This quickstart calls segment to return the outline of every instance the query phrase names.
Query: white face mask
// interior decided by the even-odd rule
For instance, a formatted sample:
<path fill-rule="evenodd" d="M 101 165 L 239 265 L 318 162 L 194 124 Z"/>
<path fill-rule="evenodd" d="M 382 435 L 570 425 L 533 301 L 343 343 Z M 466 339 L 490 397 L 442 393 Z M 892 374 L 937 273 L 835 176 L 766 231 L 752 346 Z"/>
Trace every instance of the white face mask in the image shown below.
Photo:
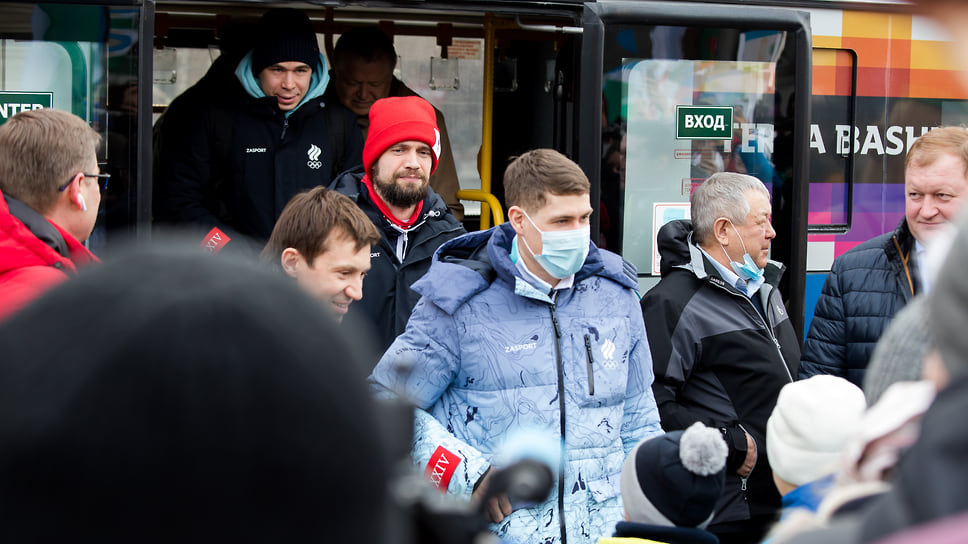
<path fill-rule="evenodd" d="M 542 242 L 542 254 L 535 254 L 523 236 L 520 237 L 537 262 L 548 274 L 557 279 L 567 278 L 580 270 L 588 254 L 590 239 L 590 225 L 576 229 L 561 231 L 541 231 L 527 213 L 522 211 L 525 216 L 540 234 Z"/>

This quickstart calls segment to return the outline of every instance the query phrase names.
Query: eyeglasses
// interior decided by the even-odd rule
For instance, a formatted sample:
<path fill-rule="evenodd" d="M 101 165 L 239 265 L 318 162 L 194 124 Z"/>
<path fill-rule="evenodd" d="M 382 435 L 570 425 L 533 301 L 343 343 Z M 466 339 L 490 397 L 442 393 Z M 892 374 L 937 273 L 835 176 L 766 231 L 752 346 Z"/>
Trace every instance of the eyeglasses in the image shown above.
<path fill-rule="evenodd" d="M 105 173 L 94 174 L 82 173 L 83 177 L 89 177 L 98 178 L 98 186 L 101 191 L 106 191 L 108 184 L 111 174 Z M 65 191 L 70 185 L 72 183 L 74 178 L 73 177 L 67 182 L 58 188 L 58 191 L 61 192 Z"/>

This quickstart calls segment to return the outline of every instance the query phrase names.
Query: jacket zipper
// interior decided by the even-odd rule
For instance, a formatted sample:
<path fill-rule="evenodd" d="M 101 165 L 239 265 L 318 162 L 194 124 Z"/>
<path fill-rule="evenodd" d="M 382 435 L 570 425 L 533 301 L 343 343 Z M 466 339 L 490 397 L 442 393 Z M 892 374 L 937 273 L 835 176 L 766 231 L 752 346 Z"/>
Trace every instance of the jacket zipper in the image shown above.
<path fill-rule="evenodd" d="M 764 315 L 762 317 L 767 332 L 774 344 L 783 363 L 782 365 L 790 381 L 793 382 L 794 380 L 788 366 L 786 365 L 785 358 L 782 353 L 781 347 L 773 331 L 773 325 L 767 317 L 769 310 L 770 297 L 768 294 L 764 309 Z M 759 314 L 751 299 L 750 304 L 754 306 L 754 311 Z"/>
<path fill-rule="evenodd" d="M 740 297 L 746 300 L 753 309 L 753 313 L 762 321 L 765 330 L 776 348 L 781 361 L 781 364 L 791 383 L 794 381 L 791 374 L 788 366 L 786 365 L 785 358 L 782 353 L 781 347 L 773 332 L 772 327 L 765 315 L 761 316 L 752 300 L 744 294 L 740 293 L 735 293 L 724 287 L 719 287 L 734 297 Z M 766 304 L 764 307 L 764 314 L 767 314 L 769 310 L 769 297 L 768 295 Z M 757 296 L 759 292 L 753 295 Z"/>
<path fill-rule="evenodd" d="M 587 333 L 584 337 L 585 348 L 587 357 L 587 364 L 588 386 L 590 396 L 594 396 L 594 387 L 593 358 L 590 337 Z"/>
<path fill-rule="evenodd" d="M 755 470 L 756 465 L 758 462 L 758 452 L 754 462 L 754 464 L 749 473 L 746 477 L 741 477 L 741 491 L 743 494 L 744 498 L 748 503 L 747 486 L 748 479 L 752 474 L 753 470 Z M 737 423 L 737 425 L 744 433 L 752 438 L 752 437 L 741 423 Z M 755 439 L 754 441 L 753 441 L 755 446 Z"/>
<path fill-rule="evenodd" d="M 565 398 L 562 355 L 560 342 L 562 336 L 556 309 L 556 302 L 558 291 L 554 291 L 552 295 L 552 301 L 549 307 L 556 340 L 555 344 L 557 379 L 558 384 L 559 426 L 561 440 L 565 441 Z M 563 447 L 559 461 L 558 490 L 558 510 L 559 526 L 561 537 L 561 544 L 567 544 L 564 514 L 564 492 L 565 460 L 566 454 Z"/>
<path fill-rule="evenodd" d="M 778 341 L 773 333 L 771 325 L 766 316 L 769 311 L 769 303 L 770 296 L 767 297 L 767 302 L 764 308 L 764 315 L 761 316 L 752 300 L 744 294 L 740 293 L 735 293 L 729 289 L 724 287 L 719 287 L 729 294 L 736 297 L 741 297 L 747 301 L 753 309 L 753 311 L 762 322 L 769 336 L 777 350 L 781 363 L 787 375 L 791 382 L 794 380 L 787 366 Z M 745 501 L 749 500 L 747 492 L 748 488 L 748 479 L 758 463 L 758 454 L 749 474 L 745 477 L 740 477 L 741 485 L 741 492 Z M 745 428 L 742 424 L 737 422 L 737 426 L 747 435 L 752 436 Z M 759 292 L 753 295 L 758 295 Z"/>
<path fill-rule="evenodd" d="M 284 117 L 283 125 L 281 134 L 280 139 L 280 140 L 284 140 L 287 132 L 289 122 L 288 121 L 288 117 Z"/>
<path fill-rule="evenodd" d="M 394 246 L 394 250 L 393 253 L 398 256 L 401 266 L 404 265 L 405 258 L 410 249 L 414 249 L 424 244 L 429 240 L 433 239 L 442 234 L 447 234 L 458 230 L 461 227 L 456 227 L 446 230 L 442 230 L 430 238 L 427 238 L 420 240 L 411 248 L 409 244 L 409 237 L 405 238 L 404 243 L 404 249 L 402 255 L 398 250 L 398 244 Z M 426 223 L 428 219 L 424 218 L 406 231 L 398 230 L 396 231 L 406 237 L 406 233 L 415 231 Z"/>
<path fill-rule="evenodd" d="M 404 261 L 408 248 L 409 239 L 408 234 L 409 231 L 405 230 L 400 233 L 397 239 L 396 245 L 395 252 L 397 259 L 400 261 L 401 265 Z"/>

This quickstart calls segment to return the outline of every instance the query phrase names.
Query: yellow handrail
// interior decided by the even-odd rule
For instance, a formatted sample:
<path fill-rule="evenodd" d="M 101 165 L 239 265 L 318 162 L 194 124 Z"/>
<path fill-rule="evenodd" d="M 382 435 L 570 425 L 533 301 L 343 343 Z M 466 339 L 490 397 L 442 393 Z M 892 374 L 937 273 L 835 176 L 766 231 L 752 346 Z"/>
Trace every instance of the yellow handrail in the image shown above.
<path fill-rule="evenodd" d="M 481 230 L 487 230 L 489 223 L 489 219 L 493 218 L 495 226 L 501 224 L 505 221 L 502 206 L 496 197 L 492 194 L 483 190 L 469 189 L 462 189 L 457 192 L 458 199 L 463 200 L 474 200 L 487 204 L 487 206 L 482 205 L 481 222 Z M 490 218 L 486 212 L 488 207 L 490 210 Z"/>
<path fill-rule="evenodd" d="M 488 13 L 485 17 L 484 56 L 484 74 L 482 104 L 482 144 L 479 159 L 479 170 L 481 177 L 481 192 L 489 194 L 491 198 L 478 198 L 482 201 L 480 225 L 481 230 L 486 230 L 489 226 L 488 207 L 491 201 L 498 202 L 491 194 L 492 170 L 493 96 L 496 36 L 494 16 Z M 502 218 L 500 222 L 503 222 L 503 212 L 498 208 Z"/>

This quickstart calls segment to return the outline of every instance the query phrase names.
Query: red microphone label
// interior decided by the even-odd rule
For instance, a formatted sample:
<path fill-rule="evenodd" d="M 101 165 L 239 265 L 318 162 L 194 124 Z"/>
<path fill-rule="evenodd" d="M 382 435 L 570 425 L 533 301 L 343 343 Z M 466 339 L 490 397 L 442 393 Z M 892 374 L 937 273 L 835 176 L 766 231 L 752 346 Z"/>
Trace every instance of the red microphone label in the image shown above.
<path fill-rule="evenodd" d="M 231 239 L 217 227 L 210 230 L 201 243 L 200 246 L 206 251 L 213 254 L 217 254 Z"/>
<path fill-rule="evenodd" d="M 441 493 L 446 493 L 448 485 L 457 467 L 461 460 L 459 456 L 449 451 L 442 446 L 438 446 L 431 457 L 426 467 L 424 474 Z"/>

